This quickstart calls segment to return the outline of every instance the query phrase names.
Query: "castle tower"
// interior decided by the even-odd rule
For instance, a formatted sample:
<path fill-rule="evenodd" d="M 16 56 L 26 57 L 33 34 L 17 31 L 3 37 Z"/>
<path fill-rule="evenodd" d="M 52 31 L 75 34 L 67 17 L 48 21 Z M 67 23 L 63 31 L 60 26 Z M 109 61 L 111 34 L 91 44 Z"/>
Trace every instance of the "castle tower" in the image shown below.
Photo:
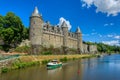
<path fill-rule="evenodd" d="M 63 50 L 66 55 L 67 52 L 67 47 L 68 35 L 68 27 L 65 21 L 64 21 L 61 26 L 63 33 Z"/>
<path fill-rule="evenodd" d="M 36 54 L 40 51 L 39 50 L 41 43 L 42 34 L 42 30 L 43 22 L 42 17 L 39 13 L 37 7 L 35 7 L 35 9 L 30 18 L 30 29 L 29 33 L 30 31 L 29 35 L 30 33 L 29 38 L 31 43 L 32 49 L 32 54 Z"/>
<path fill-rule="evenodd" d="M 78 27 L 76 31 L 77 39 L 77 43 L 78 53 L 82 53 L 83 52 L 83 48 L 82 43 L 83 45 L 82 38 L 82 34 L 80 28 Z"/>

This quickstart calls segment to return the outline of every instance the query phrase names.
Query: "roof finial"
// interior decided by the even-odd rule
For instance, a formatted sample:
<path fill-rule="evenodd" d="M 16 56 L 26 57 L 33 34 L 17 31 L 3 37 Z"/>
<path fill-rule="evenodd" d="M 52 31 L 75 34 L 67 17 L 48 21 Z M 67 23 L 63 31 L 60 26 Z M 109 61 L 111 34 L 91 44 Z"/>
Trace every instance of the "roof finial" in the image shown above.
<path fill-rule="evenodd" d="M 81 33 L 81 31 L 78 25 L 76 32 L 77 33 Z"/>
<path fill-rule="evenodd" d="M 40 18 L 39 12 L 37 6 L 36 6 L 33 13 L 32 12 L 32 16 L 39 16 Z"/>
<path fill-rule="evenodd" d="M 34 13 L 39 14 L 39 12 L 37 7 L 36 5 L 34 12 Z"/>

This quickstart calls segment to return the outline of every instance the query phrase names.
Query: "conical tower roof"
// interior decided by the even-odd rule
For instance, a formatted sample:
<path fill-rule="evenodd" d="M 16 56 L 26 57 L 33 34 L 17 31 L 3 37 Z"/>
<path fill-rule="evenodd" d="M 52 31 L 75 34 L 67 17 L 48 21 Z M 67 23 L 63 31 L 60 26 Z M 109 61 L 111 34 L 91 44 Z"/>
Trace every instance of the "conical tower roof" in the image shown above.
<path fill-rule="evenodd" d="M 64 20 L 61 26 L 62 27 L 68 27 L 65 21 Z"/>
<path fill-rule="evenodd" d="M 81 33 L 81 31 L 79 27 L 79 25 L 76 31 L 76 33 Z"/>
<path fill-rule="evenodd" d="M 40 17 L 42 15 L 40 15 L 37 7 L 35 7 L 34 12 L 33 11 L 32 16 L 36 16 Z"/>

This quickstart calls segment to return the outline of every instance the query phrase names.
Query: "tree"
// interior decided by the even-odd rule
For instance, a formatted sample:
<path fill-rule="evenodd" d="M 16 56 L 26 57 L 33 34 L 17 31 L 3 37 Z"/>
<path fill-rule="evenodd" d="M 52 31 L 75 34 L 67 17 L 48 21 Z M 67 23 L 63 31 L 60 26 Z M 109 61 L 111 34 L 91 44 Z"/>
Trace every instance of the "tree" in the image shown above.
<path fill-rule="evenodd" d="M 8 29 L 3 29 L 1 32 L 1 36 L 6 45 L 12 44 L 10 43 L 15 41 L 13 41 L 14 34 L 14 31 L 10 28 L 6 28 Z"/>
<path fill-rule="evenodd" d="M 4 24 L 4 17 L 0 15 L 0 32 L 3 28 Z"/>
<path fill-rule="evenodd" d="M 24 27 L 24 25 L 22 23 L 21 19 L 13 13 L 11 12 L 9 12 L 5 15 L 7 16 L 2 17 L 4 16 L 0 16 L 0 28 L 1 28 L 0 32 L 0 36 L 5 43 L 5 45 L 8 45 L 12 47 L 16 47 L 22 40 L 28 38 L 28 29 Z"/>
<path fill-rule="evenodd" d="M 97 45 L 97 48 L 98 52 L 111 53 L 113 53 L 120 52 L 120 46 L 114 46 L 116 45 L 113 46 L 101 43 L 96 43 L 88 42 L 84 42 L 85 44 L 92 45 Z"/>

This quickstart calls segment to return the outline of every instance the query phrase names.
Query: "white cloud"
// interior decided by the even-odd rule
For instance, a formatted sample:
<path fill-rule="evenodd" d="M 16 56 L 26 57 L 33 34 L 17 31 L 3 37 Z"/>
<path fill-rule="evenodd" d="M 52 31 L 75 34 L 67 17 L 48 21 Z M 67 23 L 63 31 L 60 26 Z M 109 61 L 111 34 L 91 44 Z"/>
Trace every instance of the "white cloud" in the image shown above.
<path fill-rule="evenodd" d="M 120 39 L 120 36 L 118 35 L 113 37 L 116 39 Z"/>
<path fill-rule="evenodd" d="M 58 24 L 61 28 L 62 23 L 65 21 L 68 27 L 68 30 L 70 30 L 72 26 L 71 25 L 69 21 L 62 17 L 59 19 L 59 23 Z"/>
<path fill-rule="evenodd" d="M 102 43 L 110 45 L 113 45 L 120 46 L 120 44 L 119 40 L 114 40 L 110 41 L 102 41 Z"/>
<path fill-rule="evenodd" d="M 96 8 L 96 12 L 108 13 L 107 14 L 107 16 L 113 15 L 111 16 L 117 16 L 118 14 L 119 12 L 120 14 L 120 0 L 80 0 L 83 2 L 82 7 L 85 7 L 90 8 L 93 4 Z"/>
<path fill-rule="evenodd" d="M 120 39 L 120 35 L 114 34 L 108 34 L 107 37 L 109 38 Z"/>
<path fill-rule="evenodd" d="M 108 23 L 104 24 L 104 26 L 113 26 L 115 24 L 113 23 Z"/>
<path fill-rule="evenodd" d="M 92 5 L 94 1 L 92 0 L 80 0 L 84 2 L 85 3 L 81 6 L 83 7 L 87 6 L 87 8 L 91 7 L 91 5 Z"/>

